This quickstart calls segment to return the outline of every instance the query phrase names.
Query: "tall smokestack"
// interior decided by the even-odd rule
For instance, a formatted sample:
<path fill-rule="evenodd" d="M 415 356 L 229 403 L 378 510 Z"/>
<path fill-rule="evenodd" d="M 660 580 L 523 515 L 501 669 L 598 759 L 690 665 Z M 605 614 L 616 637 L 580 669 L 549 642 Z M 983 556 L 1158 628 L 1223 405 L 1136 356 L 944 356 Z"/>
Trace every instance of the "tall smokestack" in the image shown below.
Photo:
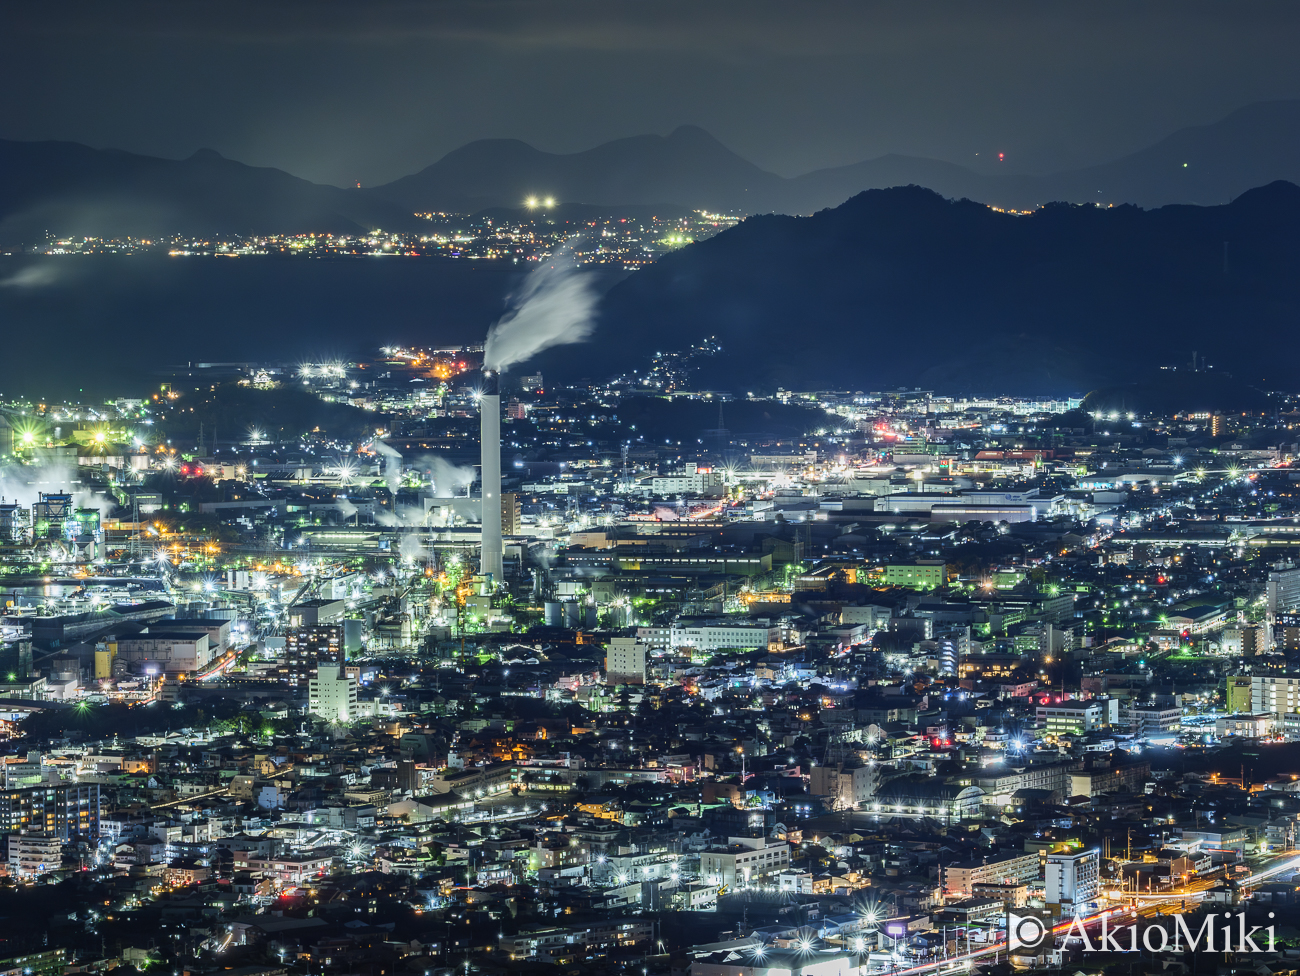
<path fill-rule="evenodd" d="M 501 459 L 500 424 L 499 374 L 494 371 L 484 371 L 485 386 L 479 402 L 481 423 L 482 537 L 480 567 L 480 574 L 490 575 L 494 583 L 502 580 L 503 568 L 501 494 Z"/>

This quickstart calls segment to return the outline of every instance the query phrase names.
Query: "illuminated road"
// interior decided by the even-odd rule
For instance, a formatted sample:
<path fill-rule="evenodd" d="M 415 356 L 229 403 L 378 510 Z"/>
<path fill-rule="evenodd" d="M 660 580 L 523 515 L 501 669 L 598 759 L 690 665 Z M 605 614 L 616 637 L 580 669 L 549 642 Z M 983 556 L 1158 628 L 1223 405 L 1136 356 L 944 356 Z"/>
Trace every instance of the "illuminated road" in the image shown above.
<path fill-rule="evenodd" d="M 246 648 L 240 649 L 232 648 L 216 661 L 209 664 L 206 669 L 196 674 L 194 680 L 199 681 L 206 681 L 220 676 L 235 663 Z"/>
<path fill-rule="evenodd" d="M 1300 857 L 1288 853 L 1280 862 L 1274 866 L 1252 875 L 1238 883 L 1243 886 L 1248 886 L 1256 884 L 1282 873 L 1300 871 Z"/>
<path fill-rule="evenodd" d="M 1142 914 L 1153 913 L 1152 909 L 1158 908 L 1163 904 L 1180 902 L 1184 900 L 1191 902 L 1199 902 L 1209 890 L 1226 880 L 1217 878 L 1192 882 L 1182 887 L 1163 892 L 1150 892 L 1126 893 L 1121 897 L 1147 902 Z M 1279 875 L 1300 871 L 1300 857 L 1291 852 L 1275 859 L 1272 865 L 1242 878 L 1236 879 L 1234 883 L 1240 888 L 1248 888 L 1259 884 Z"/>

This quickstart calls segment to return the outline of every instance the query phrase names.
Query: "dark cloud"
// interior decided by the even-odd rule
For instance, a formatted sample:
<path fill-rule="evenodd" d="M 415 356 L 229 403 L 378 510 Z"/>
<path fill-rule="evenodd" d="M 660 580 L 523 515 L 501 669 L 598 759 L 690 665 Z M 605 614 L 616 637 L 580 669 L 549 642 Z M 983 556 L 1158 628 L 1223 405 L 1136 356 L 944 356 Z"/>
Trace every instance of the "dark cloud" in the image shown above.
<path fill-rule="evenodd" d="M 1212 121 L 1251 101 L 1300 97 L 1300 7 L 1293 3 L 1119 2 L 762 2 L 550 2 L 546 0 L 444 0 L 440 2 L 230 2 L 215 3 L 9 3 L 0 8 L 0 58 L 6 66 L 0 135 L 12 138 L 61 138 L 176 157 L 205 145 L 254 164 L 274 165 L 323 182 L 380 182 L 410 172 L 474 137 L 513 136 L 553 151 L 572 151 L 621 136 L 697 123 L 760 164 L 786 175 L 890 152 L 927 155 L 976 166 L 1002 150 L 1012 166 L 1038 170 L 1098 162 L 1143 146 L 1179 127 Z"/>

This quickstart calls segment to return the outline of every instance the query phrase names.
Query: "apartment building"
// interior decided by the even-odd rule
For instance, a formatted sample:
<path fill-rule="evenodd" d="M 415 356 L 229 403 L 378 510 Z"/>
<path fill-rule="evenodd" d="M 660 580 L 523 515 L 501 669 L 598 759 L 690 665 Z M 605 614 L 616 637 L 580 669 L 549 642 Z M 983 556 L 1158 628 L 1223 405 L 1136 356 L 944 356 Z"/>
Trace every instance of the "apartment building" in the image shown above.
<path fill-rule="evenodd" d="M 1089 700 L 1074 700 L 1038 706 L 1036 710 L 1036 718 L 1043 727 L 1046 736 L 1051 737 L 1068 733 L 1077 734 L 1102 729 L 1117 723 L 1119 718 L 1118 699 L 1097 698 Z"/>
<path fill-rule="evenodd" d="M 309 712 L 328 721 L 349 722 L 358 717 L 358 680 L 346 673 L 344 668 L 337 664 L 322 664 L 317 667 L 316 675 L 309 680 L 308 687 Z"/>
<path fill-rule="evenodd" d="M 729 837 L 727 846 L 708 849 L 700 854 L 700 876 L 707 883 L 734 886 L 763 881 L 788 869 L 790 864 L 790 846 L 784 842 L 769 841 L 765 838 Z"/>
<path fill-rule="evenodd" d="M 60 869 L 62 862 L 63 840 L 56 836 L 43 834 L 10 834 L 7 839 L 9 872 L 12 877 L 29 878 Z"/>
<path fill-rule="evenodd" d="M 1010 852 L 1010 853 L 956 862 L 942 867 L 942 880 L 947 894 L 956 897 L 970 897 L 974 895 L 976 886 L 1000 885 L 1015 885 L 1039 879 L 1041 870 L 1040 858 L 1037 853 Z"/>
<path fill-rule="evenodd" d="M 98 842 L 100 827 L 100 788 L 98 784 L 57 784 L 0 790 L 0 833 L 28 832 L 54 836 L 62 840 L 84 836 L 93 842 Z"/>
<path fill-rule="evenodd" d="M 635 638 L 612 638 L 606 648 L 606 681 L 610 684 L 645 684 L 647 647 Z"/>
<path fill-rule="evenodd" d="M 1126 724 L 1134 735 L 1146 735 L 1176 731 L 1181 728 L 1182 709 L 1177 707 L 1145 706 L 1135 705 L 1121 710 L 1121 724 Z"/>
<path fill-rule="evenodd" d="M 1096 849 L 1072 853 L 1048 854 L 1044 872 L 1044 899 L 1048 907 L 1063 914 L 1077 912 L 1086 904 L 1096 899 L 1100 890 L 1099 874 L 1100 856 Z"/>
<path fill-rule="evenodd" d="M 1300 713 L 1300 676 L 1294 675 L 1277 676 L 1273 675 L 1260 676 L 1256 675 L 1251 678 L 1251 712 L 1258 714 L 1271 713 L 1279 717 Z"/>

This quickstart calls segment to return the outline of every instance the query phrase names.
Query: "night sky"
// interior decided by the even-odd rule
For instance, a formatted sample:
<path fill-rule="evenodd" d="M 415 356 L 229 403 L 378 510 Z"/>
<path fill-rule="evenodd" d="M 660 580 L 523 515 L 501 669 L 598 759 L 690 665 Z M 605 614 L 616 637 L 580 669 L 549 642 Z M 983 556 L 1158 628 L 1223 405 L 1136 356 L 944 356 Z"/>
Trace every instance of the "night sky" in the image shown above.
<path fill-rule="evenodd" d="M 0 7 L 0 63 L 4 63 L 0 138 L 70 140 L 176 158 L 206 146 L 247 163 L 279 167 L 320 182 L 376 184 L 412 172 L 468 141 L 485 137 L 517 137 L 548 151 L 574 152 L 613 138 L 697 124 L 752 161 L 785 176 L 893 152 L 934 157 L 984 169 L 1003 151 L 1008 169 L 1042 172 L 1097 163 L 1143 147 L 1181 127 L 1212 122 L 1250 102 L 1300 97 L 1300 6 L 1292 2 L 851 2 L 692 0 L 688 2 L 460 2 L 258 2 L 249 3 L 7 3 Z"/>

